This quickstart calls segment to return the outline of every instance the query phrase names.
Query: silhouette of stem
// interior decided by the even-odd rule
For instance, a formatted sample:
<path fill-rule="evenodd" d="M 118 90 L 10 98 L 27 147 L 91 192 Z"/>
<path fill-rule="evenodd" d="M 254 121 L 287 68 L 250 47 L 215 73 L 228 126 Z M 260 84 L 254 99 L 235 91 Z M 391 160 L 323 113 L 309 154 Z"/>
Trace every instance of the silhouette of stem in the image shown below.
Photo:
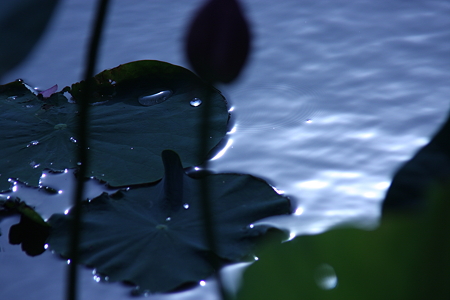
<path fill-rule="evenodd" d="M 81 204 L 84 192 L 84 182 L 87 174 L 88 156 L 88 126 L 89 120 L 88 116 L 89 108 L 89 98 L 92 88 L 89 79 L 94 75 L 101 35 L 103 27 L 109 0 L 99 0 L 97 8 L 97 12 L 94 26 L 92 32 L 88 50 L 87 52 L 86 67 L 84 75 L 84 79 L 86 83 L 86 87 L 83 91 L 81 99 L 77 99 L 79 118 L 77 131 L 78 143 L 78 147 L 77 160 L 80 164 L 77 174 L 77 182 L 73 200 L 72 215 L 72 230 L 69 248 L 70 250 L 70 261 L 67 280 L 66 298 L 69 300 L 77 300 L 77 282 L 79 255 L 79 249 L 81 214 Z"/>
<path fill-rule="evenodd" d="M 208 184 L 208 177 L 203 177 L 200 183 L 202 210 L 202 215 L 204 222 L 205 236 L 207 244 L 210 250 L 210 262 L 216 272 L 215 275 L 222 300 L 226 300 L 229 299 L 228 294 L 224 288 L 220 271 L 221 265 L 220 261 L 217 255 L 218 251 L 217 243 L 218 237 L 218 233 L 215 229 L 215 222 L 210 200 L 211 190 Z M 204 105 L 201 118 L 201 122 L 199 146 L 200 156 L 203 159 L 207 157 L 208 153 L 208 142 L 210 138 L 210 123 L 211 101 L 213 94 L 210 90 L 203 104 Z M 203 164 L 204 169 L 207 170 L 208 166 L 208 159 Z"/>

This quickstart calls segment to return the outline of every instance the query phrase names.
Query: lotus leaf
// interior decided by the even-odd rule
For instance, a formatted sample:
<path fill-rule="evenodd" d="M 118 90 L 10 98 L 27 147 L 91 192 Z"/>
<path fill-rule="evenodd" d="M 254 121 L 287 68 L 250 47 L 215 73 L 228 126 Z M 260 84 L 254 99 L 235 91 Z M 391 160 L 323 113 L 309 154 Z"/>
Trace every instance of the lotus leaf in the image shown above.
<path fill-rule="evenodd" d="M 218 244 L 217 256 L 225 263 L 241 261 L 250 258 L 255 241 L 268 230 L 268 226 L 251 224 L 256 221 L 269 216 L 290 213 L 290 204 L 288 199 L 276 193 L 272 187 L 262 180 L 249 175 L 229 174 L 219 174 L 207 175 L 201 179 L 195 179 L 185 174 L 178 156 L 174 151 L 166 150 L 162 155 L 165 167 L 165 175 L 161 181 L 156 184 L 134 188 L 111 195 L 104 194 L 82 205 L 83 217 L 81 227 L 80 258 L 81 263 L 95 268 L 98 273 L 108 277 L 110 281 L 127 281 L 138 285 L 140 289 L 152 292 L 167 292 L 189 283 L 197 283 L 211 275 L 214 271 L 209 261 L 210 251 L 204 238 L 204 234 L 199 185 L 200 180 L 207 180 L 211 190 L 211 202 Z M 70 230 L 71 211 L 68 215 L 58 214 L 48 219 L 52 227 L 48 242 L 51 249 L 67 258 L 69 251 L 67 246 Z"/>
<path fill-rule="evenodd" d="M 120 186 L 155 181 L 162 177 L 163 167 L 160 161 L 160 152 L 165 149 L 171 149 L 179 153 L 185 167 L 200 164 L 206 157 L 199 157 L 198 140 L 201 113 L 203 109 L 202 101 L 212 101 L 210 121 L 210 130 L 209 149 L 214 148 L 227 132 L 228 114 L 225 98 L 216 89 L 200 80 L 195 74 L 181 67 L 158 61 L 139 61 L 125 64 L 113 69 L 104 71 L 92 79 L 95 83 L 90 110 L 89 175 L 107 181 L 114 186 Z M 56 93 L 46 99 L 31 92 L 19 81 L 0 86 L 0 135 L 2 139 L 2 146 L 0 150 L 0 191 L 9 188 L 8 177 L 14 177 L 36 186 L 43 168 L 58 170 L 77 167 L 77 162 L 74 158 L 78 138 L 76 134 L 77 120 L 77 105 L 69 102 L 62 92 Z M 62 90 L 71 92 L 77 100 L 85 82 L 81 82 Z"/>

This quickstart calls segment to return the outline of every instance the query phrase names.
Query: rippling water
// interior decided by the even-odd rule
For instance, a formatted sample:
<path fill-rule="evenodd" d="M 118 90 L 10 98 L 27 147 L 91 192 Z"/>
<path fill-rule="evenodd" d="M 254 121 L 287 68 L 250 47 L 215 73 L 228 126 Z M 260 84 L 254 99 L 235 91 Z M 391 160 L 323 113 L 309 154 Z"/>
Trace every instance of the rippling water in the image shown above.
<path fill-rule="evenodd" d="M 395 170 L 429 139 L 443 121 L 449 108 L 450 83 L 450 3 L 446 1 L 348 1 L 249 0 L 243 1 L 253 28 L 254 46 L 251 58 L 239 81 L 232 86 L 220 87 L 233 107 L 233 129 L 229 136 L 228 150 L 211 164 L 215 171 L 248 173 L 264 178 L 294 199 L 295 216 L 271 218 L 265 222 L 289 229 L 294 234 L 315 234 L 335 225 L 350 222 L 369 228 L 376 226 L 380 212 L 380 205 Z M 115 0 L 110 13 L 98 71 L 131 61 L 142 59 L 157 59 L 187 67 L 183 54 L 183 34 L 190 17 L 201 1 L 172 0 L 169 6 L 166 1 L 136 1 Z M 23 65 L 2 79 L 6 82 L 20 78 L 43 89 L 57 84 L 61 87 L 80 80 L 88 30 L 92 16 L 93 1 L 64 0 L 61 4 L 48 32 L 34 52 Z M 4 299 L 62 299 L 65 264 L 48 253 L 33 259 L 27 257 L 15 246 L 8 245 L 5 230 L 16 220 L 8 219 L 2 223 L 3 234 L 0 238 L 0 280 Z M 80 288 L 82 299 L 104 298 L 125 299 L 128 291 L 118 284 L 99 284 L 94 281 L 90 270 L 83 269 Z M 154 296 L 163 299 L 201 299 L 199 293 L 210 300 L 214 284 L 209 282 L 204 286 L 180 295 Z"/>

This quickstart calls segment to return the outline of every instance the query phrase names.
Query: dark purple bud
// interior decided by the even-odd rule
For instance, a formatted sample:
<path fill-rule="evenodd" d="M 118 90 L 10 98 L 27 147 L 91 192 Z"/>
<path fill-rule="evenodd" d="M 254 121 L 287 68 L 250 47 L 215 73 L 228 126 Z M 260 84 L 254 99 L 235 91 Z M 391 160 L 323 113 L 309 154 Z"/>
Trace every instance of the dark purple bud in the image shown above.
<path fill-rule="evenodd" d="M 235 79 L 239 74 L 246 61 L 249 52 L 250 44 L 250 35 L 248 23 L 237 0 L 209 0 L 197 13 L 189 29 L 186 44 L 186 51 L 188 59 L 194 70 L 200 77 L 212 83 L 217 82 L 229 83 Z"/>

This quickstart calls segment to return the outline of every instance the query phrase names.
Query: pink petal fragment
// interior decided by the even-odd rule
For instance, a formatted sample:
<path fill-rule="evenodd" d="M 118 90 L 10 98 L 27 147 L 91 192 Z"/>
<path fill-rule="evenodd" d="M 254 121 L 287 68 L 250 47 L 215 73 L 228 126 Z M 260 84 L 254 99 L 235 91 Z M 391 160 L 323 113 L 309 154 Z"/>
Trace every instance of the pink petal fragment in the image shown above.
<path fill-rule="evenodd" d="M 41 94 L 44 98 L 48 98 L 54 93 L 55 93 L 58 88 L 58 86 L 56 83 L 55 85 L 43 91 L 39 92 L 39 94 Z"/>

